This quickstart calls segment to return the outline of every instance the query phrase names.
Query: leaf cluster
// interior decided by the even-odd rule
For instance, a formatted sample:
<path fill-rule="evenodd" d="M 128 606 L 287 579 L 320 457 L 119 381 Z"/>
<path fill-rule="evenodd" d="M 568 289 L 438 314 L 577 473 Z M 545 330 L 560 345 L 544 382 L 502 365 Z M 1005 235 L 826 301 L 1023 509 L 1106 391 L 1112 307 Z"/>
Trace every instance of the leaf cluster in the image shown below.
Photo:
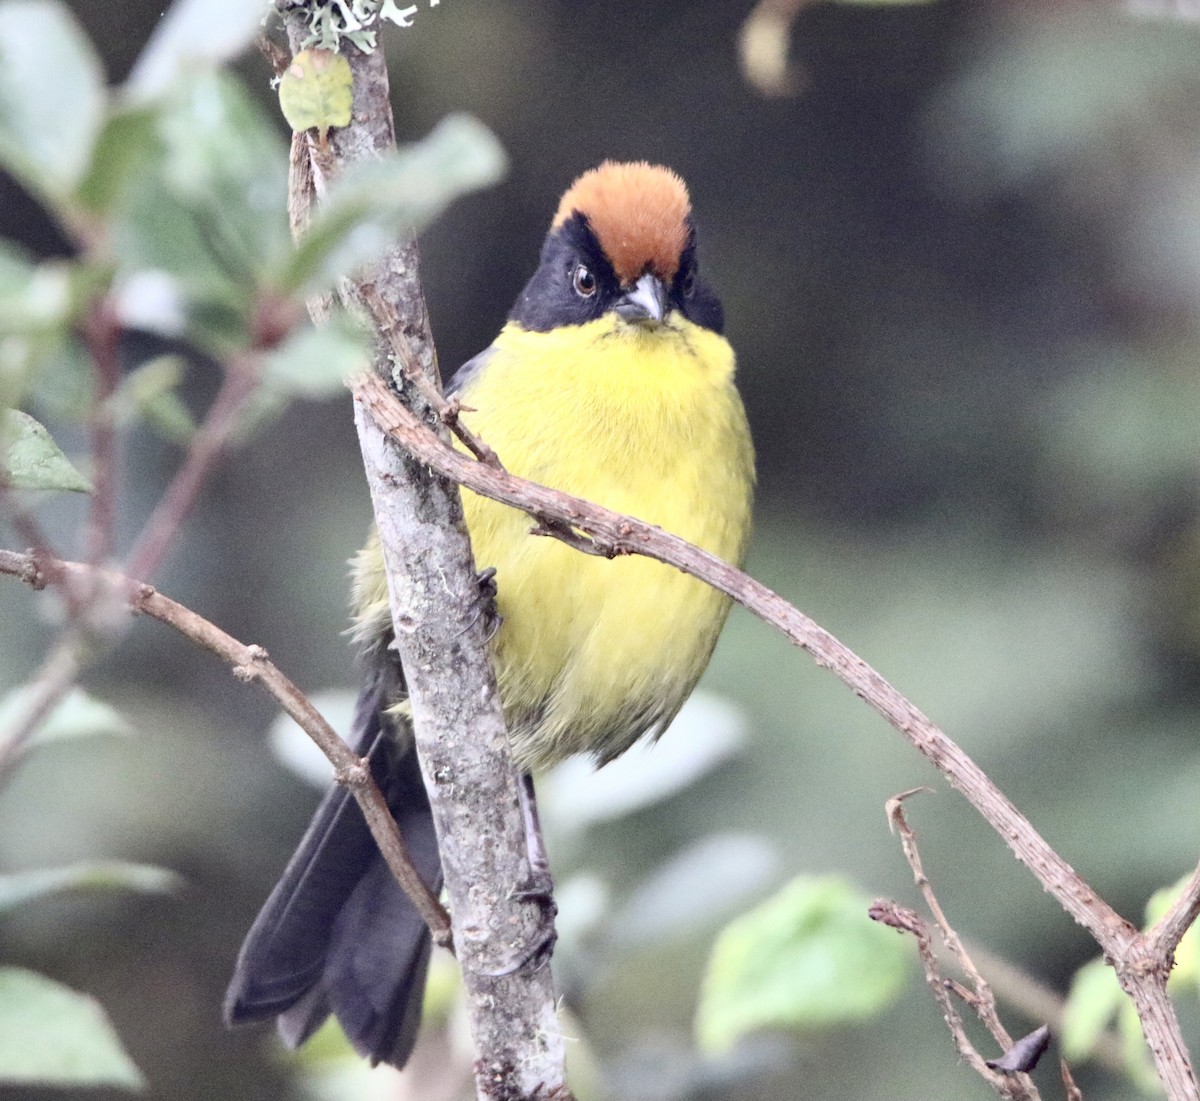
<path fill-rule="evenodd" d="M 37 258 L 10 241 L 0 241 L 0 509 L 19 519 L 51 492 L 110 495 L 116 470 L 98 447 L 74 463 L 50 434 L 78 440 L 100 423 L 117 436 L 141 425 L 184 447 L 192 494 L 219 455 L 292 400 L 326 398 L 343 392 L 345 378 L 367 365 L 366 327 L 340 313 L 318 329 L 308 321 L 304 300 L 328 294 L 339 280 L 380 258 L 402 230 L 419 229 L 458 195 L 496 180 L 504 158 L 492 134 L 472 118 L 449 118 L 422 142 L 344 175 L 324 200 L 298 249 L 287 221 L 288 148 L 276 118 L 222 65 L 249 45 L 264 15 L 262 0 L 181 0 L 169 10 L 123 86 L 109 87 L 98 54 L 66 4 L 53 0 L 1 0 L 0 5 L 0 164 L 44 209 L 70 243 L 69 256 Z M 47 978 L 16 967 L 0 967 L 0 1083 L 140 1086 L 143 1081 L 96 1002 Z M 51 739 L 128 731 L 128 724 L 109 706 L 73 688 L 31 729 L 27 723 L 40 687 L 31 683 L 0 700 L 0 784 L 13 763 Z M 177 881 L 168 871 L 110 862 L 0 876 L 0 916 L 62 890 L 166 890 Z M 81 669 L 118 638 L 125 617 L 102 617 L 85 605 L 96 593 L 66 594 L 66 640 L 79 636 L 73 659 Z M 180 391 L 189 372 L 218 373 L 222 388 L 210 409 L 196 413 Z M 134 330 L 151 334 L 171 352 L 132 366 L 123 362 L 126 337 Z M 178 531 L 151 518 L 144 533 L 164 548 Z M 111 506 L 92 514 L 111 526 Z"/>

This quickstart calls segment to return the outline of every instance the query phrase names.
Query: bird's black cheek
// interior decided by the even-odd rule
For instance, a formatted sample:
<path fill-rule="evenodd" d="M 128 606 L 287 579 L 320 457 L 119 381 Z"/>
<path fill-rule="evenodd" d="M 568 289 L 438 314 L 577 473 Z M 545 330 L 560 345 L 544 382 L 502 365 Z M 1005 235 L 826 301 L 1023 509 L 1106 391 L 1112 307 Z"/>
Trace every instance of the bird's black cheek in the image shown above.
<path fill-rule="evenodd" d="M 724 329 L 724 317 L 722 305 L 714 293 L 707 288 L 697 285 L 690 296 L 685 297 L 681 296 L 681 311 L 688 320 L 699 326 L 710 330 L 720 335 Z"/>

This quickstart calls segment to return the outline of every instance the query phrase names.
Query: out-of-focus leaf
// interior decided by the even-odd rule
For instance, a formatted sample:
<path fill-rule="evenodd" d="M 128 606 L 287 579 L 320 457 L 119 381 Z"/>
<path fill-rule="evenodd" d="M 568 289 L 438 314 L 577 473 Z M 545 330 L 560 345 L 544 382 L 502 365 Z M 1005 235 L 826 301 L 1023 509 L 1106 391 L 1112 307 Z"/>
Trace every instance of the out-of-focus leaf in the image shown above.
<path fill-rule="evenodd" d="M 95 1000 L 34 972 L 12 967 L 0 969 L 0 1083 L 31 1085 L 108 1086 L 137 1090 L 145 1085 L 141 1074 L 124 1050 L 103 1009 Z"/>
<path fill-rule="evenodd" d="M 134 180 L 151 172 L 163 154 L 158 132 L 158 111 L 150 108 L 132 108 L 127 106 L 110 113 L 98 135 L 88 171 L 79 184 L 75 194 L 82 205 L 95 213 L 106 214 L 112 211 Z"/>
<path fill-rule="evenodd" d="M 319 788 L 327 788 L 332 778 L 332 765 L 312 740 L 287 713 L 280 713 L 272 724 L 268 736 L 273 752 L 292 772 Z M 344 740 L 349 736 L 355 712 L 357 692 L 339 689 L 312 693 L 309 698 L 318 711 Z"/>
<path fill-rule="evenodd" d="M 687 788 L 739 752 L 746 737 L 746 718 L 731 702 L 701 690 L 689 699 L 658 743 L 639 742 L 617 760 L 597 771 L 588 759 L 576 756 L 553 769 L 539 784 L 539 808 L 547 824 L 562 831 L 577 831 L 595 823 L 619 818 L 663 800 Z"/>
<path fill-rule="evenodd" d="M 40 726 L 34 739 L 35 743 L 96 736 L 130 736 L 135 730 L 112 706 L 97 699 L 77 686 L 69 690 Z M 10 691 L 0 701 L 0 735 L 6 730 L 26 711 L 33 689 L 27 685 Z"/>
<path fill-rule="evenodd" d="M 178 289 L 190 338 L 218 354 L 244 342 L 257 287 L 292 249 L 286 214 L 286 153 L 280 137 L 257 104 L 227 74 L 202 72 L 175 84 L 156 108 L 154 137 L 148 169 L 129 174 L 114 208 L 114 252 L 119 264 L 118 281 L 124 285 L 147 271 L 166 274 Z"/>
<path fill-rule="evenodd" d="M 885 1008 L 898 994 L 908 973 L 911 953 L 907 944 L 892 931 L 874 924 L 867 916 L 868 898 L 839 877 L 799 877 L 770 899 L 728 925 L 718 937 L 711 954 L 696 1019 L 697 1038 L 703 1050 L 726 1051 L 745 1035 L 761 1028 L 816 1027 L 862 1019 Z"/>
<path fill-rule="evenodd" d="M 328 324 L 317 327 L 307 326 L 298 329 L 278 348 L 267 357 L 263 378 L 264 384 L 282 395 L 313 399 L 320 399 L 344 393 L 346 378 L 369 367 L 369 351 L 366 338 L 362 331 L 342 315 L 336 315 Z"/>
<path fill-rule="evenodd" d="M 1119 10 L 1086 11 L 1066 8 L 1014 26 L 1015 34 L 994 38 L 995 47 L 964 71 L 964 77 L 946 85 L 934 119 L 950 140 L 956 174 L 985 187 L 1008 187 L 1049 166 L 1111 147 L 1131 118 L 1152 120 L 1165 95 L 1193 79 L 1200 56 L 1200 42 L 1190 29 L 1168 21 L 1126 19 Z"/>
<path fill-rule="evenodd" d="M 639 944 L 658 939 L 679 936 L 729 914 L 750 897 L 764 890 L 778 875 L 781 860 L 769 842 L 758 836 L 725 834 L 703 838 L 654 871 L 636 890 L 613 922 L 613 936 L 624 943 Z"/>
<path fill-rule="evenodd" d="M 55 205 L 67 196 L 86 171 L 106 105 L 103 70 L 92 44 L 66 6 L 53 0 L 5 0 L 0 5 L 0 163 L 36 193 Z"/>
<path fill-rule="evenodd" d="M 165 177 L 170 188 L 201 216 L 208 232 L 217 235 L 213 243 L 230 271 L 243 271 L 255 276 L 263 263 L 291 252 L 291 235 L 286 216 L 287 148 L 263 106 L 251 98 L 240 83 L 227 73 L 201 73 L 177 87 L 164 103 L 159 128 L 166 146 Z"/>
<path fill-rule="evenodd" d="M 268 9 L 266 0 L 175 0 L 155 30 L 131 71 L 125 90 L 133 102 L 142 103 L 167 91 L 181 77 L 201 69 L 212 68 L 238 54 L 251 43 Z"/>
<path fill-rule="evenodd" d="M 153 358 L 125 376 L 111 402 L 119 420 L 141 419 L 161 433 L 165 438 L 181 443 L 189 442 L 196 429 L 194 419 L 176 390 L 183 376 L 184 360 L 178 356 L 165 355 Z"/>
<path fill-rule="evenodd" d="M 30 401 L 49 418 L 58 418 L 79 423 L 85 420 L 94 400 L 94 394 L 91 358 L 76 332 L 66 331 L 0 342 L 5 345 L 16 344 L 25 358 L 23 368 L 30 385 Z"/>
<path fill-rule="evenodd" d="M 1069 1060 L 1081 1060 L 1090 1056 L 1100 1038 L 1115 1016 L 1124 997 L 1113 970 L 1098 958 L 1078 969 L 1072 981 L 1070 993 L 1066 1003 L 1059 1037 L 1064 1057 Z"/>
<path fill-rule="evenodd" d="M 90 483 L 78 472 L 42 425 L 29 415 L 19 410 L 10 409 L 0 411 L 0 472 L 9 486 L 24 490 L 91 492 Z"/>
<path fill-rule="evenodd" d="M 119 320 L 123 326 L 169 337 L 178 337 L 184 334 L 187 325 L 186 298 L 179 279 L 166 272 L 154 269 L 141 269 L 123 278 L 113 289 L 112 301 Z"/>
<path fill-rule="evenodd" d="M 312 49 L 298 52 L 280 79 L 278 90 L 281 111 L 294 132 L 317 129 L 322 141 L 330 127 L 344 127 L 350 123 L 353 79 L 349 64 L 341 55 L 328 50 Z"/>
<path fill-rule="evenodd" d="M 49 261 L 36 265 L 28 262 L 14 249 L 4 248 L 0 253 L 0 336 L 20 333 L 25 334 L 64 330 L 70 317 L 75 296 L 73 291 L 72 266 L 61 261 Z"/>
<path fill-rule="evenodd" d="M 335 183 L 294 252 L 278 268 L 273 282 L 285 291 L 315 292 L 329 288 L 338 278 L 349 275 L 380 257 L 403 232 L 418 232 L 456 198 L 499 180 L 507 166 L 503 151 L 492 132 L 471 116 L 453 115 L 441 121 L 426 138 L 387 157 L 353 166 Z"/>
<path fill-rule="evenodd" d="M 119 861 L 101 862 L 78 863 L 60 868 L 36 869 L 0 876 L 0 915 L 7 914 L 19 906 L 37 899 L 70 891 L 129 891 L 154 894 L 168 893 L 181 889 L 184 881 L 179 875 L 165 868 Z"/>

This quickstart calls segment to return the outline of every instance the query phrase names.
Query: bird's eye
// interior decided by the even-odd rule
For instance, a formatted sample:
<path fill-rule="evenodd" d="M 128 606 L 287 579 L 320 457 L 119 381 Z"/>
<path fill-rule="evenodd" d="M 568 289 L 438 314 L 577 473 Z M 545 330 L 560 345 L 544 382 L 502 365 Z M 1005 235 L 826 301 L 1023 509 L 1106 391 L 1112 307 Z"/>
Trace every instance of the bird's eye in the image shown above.
<path fill-rule="evenodd" d="M 589 298 L 595 294 L 597 287 L 596 277 L 586 266 L 579 264 L 574 269 L 572 275 L 572 282 L 575 292 L 583 298 Z"/>

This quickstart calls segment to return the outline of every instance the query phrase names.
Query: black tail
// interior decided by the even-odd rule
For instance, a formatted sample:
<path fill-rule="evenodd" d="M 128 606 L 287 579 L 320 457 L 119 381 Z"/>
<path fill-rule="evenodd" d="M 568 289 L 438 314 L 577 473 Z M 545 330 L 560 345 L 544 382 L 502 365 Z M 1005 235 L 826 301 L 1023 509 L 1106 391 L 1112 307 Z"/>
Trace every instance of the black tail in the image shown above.
<path fill-rule="evenodd" d="M 225 1000 L 224 1016 L 230 1026 L 277 1016 L 280 1035 L 291 1048 L 300 1045 L 333 1013 L 356 1049 L 371 1061 L 403 1066 L 416 1040 L 430 950 L 429 930 L 390 873 L 353 798 L 344 788 L 336 787 L 326 794 L 297 850 L 245 938 Z M 441 870 L 431 814 L 411 738 L 404 739 L 382 712 L 395 691 L 395 673 L 381 666 L 369 675 L 359 697 L 352 743 L 357 752 L 368 750 L 372 771 L 398 823 L 411 859 L 432 890 L 440 888 Z"/>

